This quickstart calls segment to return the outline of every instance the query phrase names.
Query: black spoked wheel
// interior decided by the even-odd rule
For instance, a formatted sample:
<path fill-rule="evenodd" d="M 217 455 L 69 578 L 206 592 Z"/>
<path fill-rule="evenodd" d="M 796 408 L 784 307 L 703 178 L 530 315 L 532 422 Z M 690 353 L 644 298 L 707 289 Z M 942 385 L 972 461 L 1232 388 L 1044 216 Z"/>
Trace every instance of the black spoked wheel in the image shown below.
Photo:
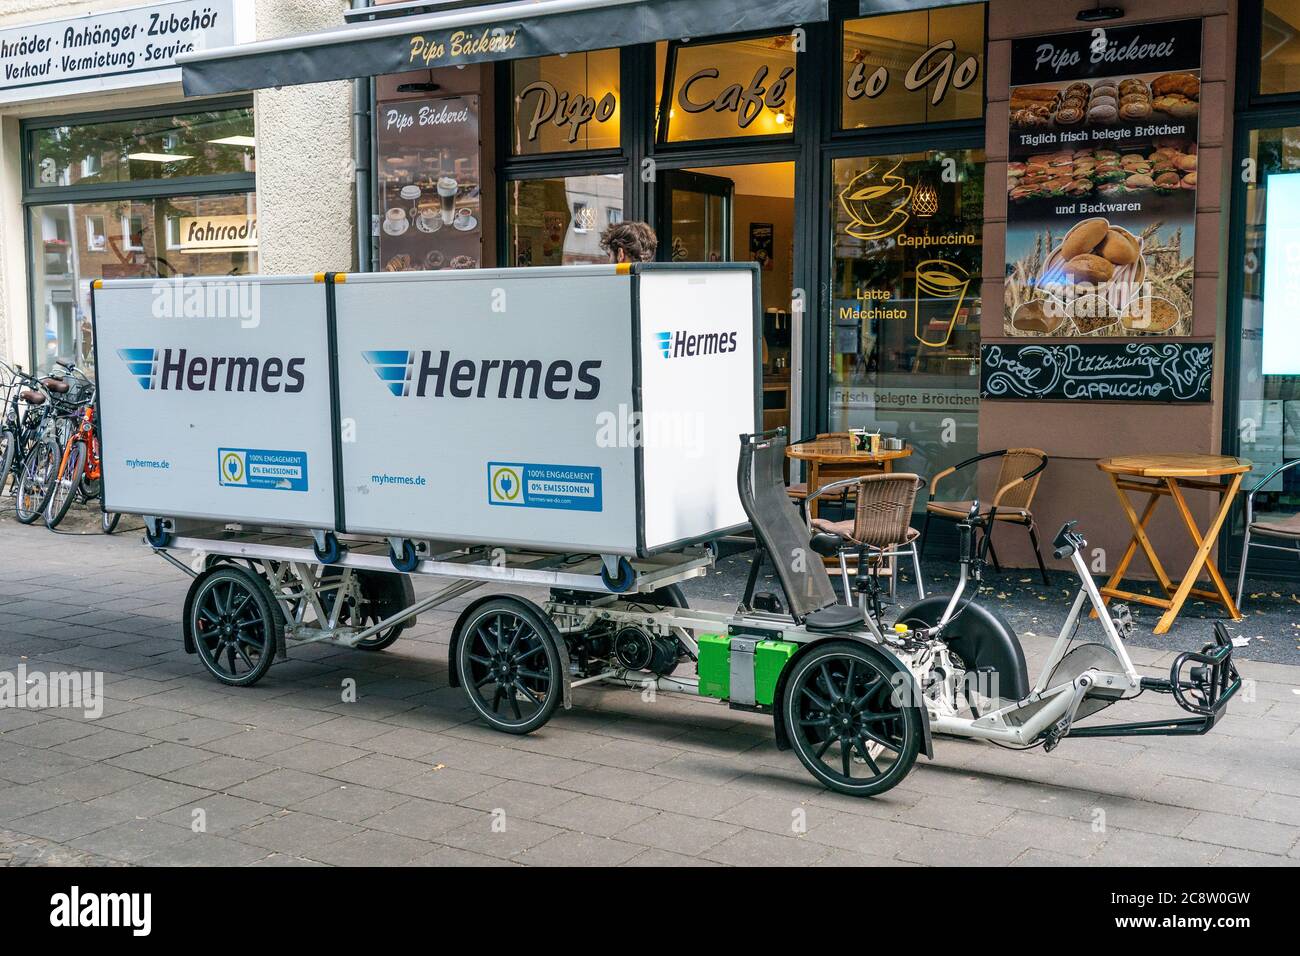
<path fill-rule="evenodd" d="M 61 523 L 79 492 L 86 462 L 86 445 L 80 441 L 74 441 L 69 449 L 61 477 L 56 477 L 46 511 L 45 523 L 48 528 L 54 529 Z"/>
<path fill-rule="evenodd" d="M 920 745 L 921 717 L 916 708 L 896 699 L 894 675 L 898 672 L 888 659 L 873 649 L 845 642 L 831 642 L 798 660 L 786 683 L 783 701 L 783 718 L 788 737 L 803 765 L 821 782 L 832 790 L 855 796 L 871 796 L 885 792 L 902 780 L 914 764 Z"/>
<path fill-rule="evenodd" d="M 52 492 L 54 477 L 61 455 L 59 446 L 50 438 L 38 442 L 26 460 L 19 478 L 16 497 L 15 516 L 20 523 L 31 524 L 44 513 Z"/>
<path fill-rule="evenodd" d="M 196 651 L 204 667 L 221 682 L 236 686 L 250 686 L 262 678 L 272 665 L 284 628 L 283 615 L 264 582 L 253 573 L 232 565 L 221 565 L 198 579 L 194 596 L 190 604 L 190 627 Z"/>
<path fill-rule="evenodd" d="M 563 677 L 558 635 L 549 619 L 535 604 L 518 598 L 505 597 L 486 601 L 464 621 L 458 636 L 456 664 L 460 681 L 476 711 L 495 729 L 517 734 L 528 733 L 543 725 L 552 715 L 561 699 Z"/>

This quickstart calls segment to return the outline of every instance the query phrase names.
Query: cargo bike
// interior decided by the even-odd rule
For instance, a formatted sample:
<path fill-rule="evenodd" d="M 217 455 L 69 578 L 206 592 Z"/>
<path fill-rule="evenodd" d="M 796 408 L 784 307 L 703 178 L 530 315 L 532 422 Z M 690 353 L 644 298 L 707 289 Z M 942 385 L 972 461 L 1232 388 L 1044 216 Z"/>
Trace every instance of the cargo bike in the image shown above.
<path fill-rule="evenodd" d="M 954 594 L 924 598 L 887 626 L 870 603 L 841 604 L 820 556 L 841 543 L 812 537 L 784 490 L 785 431 L 754 433 L 752 271 L 741 267 L 634 269 L 589 270 L 595 307 L 630 320 L 582 327 L 613 346 L 533 340 L 539 369 L 567 362 L 566 382 L 599 379 L 607 398 L 641 416 L 662 402 L 677 411 L 702 402 L 711 410 L 702 460 L 689 460 L 646 440 L 584 449 L 565 438 L 600 405 L 566 419 L 570 406 L 555 403 L 535 422 L 564 432 L 523 429 L 504 438 L 486 426 L 516 401 L 511 386 L 471 378 L 489 353 L 481 343 L 461 375 L 461 395 L 504 396 L 483 416 L 475 404 L 428 402 L 415 417 L 458 434 L 458 446 L 441 473 L 417 450 L 384 459 L 382 419 L 455 380 L 456 341 L 444 352 L 396 347 L 430 332 L 407 328 L 354 340 L 353 304 L 373 316 L 373 302 L 345 303 L 342 289 L 383 281 L 360 275 L 319 281 L 325 324 L 320 360 L 298 355 L 308 405 L 316 367 L 328 369 L 320 394 L 329 409 L 327 515 L 285 515 L 287 492 L 307 493 L 310 451 L 243 451 L 232 462 L 225 434 L 261 441 L 257 423 L 240 417 L 177 352 L 215 349 L 203 324 L 153 328 L 115 282 L 96 292 L 96 343 L 125 350 L 125 376 L 101 365 L 107 505 L 145 518 L 147 544 L 193 578 L 182 614 L 184 644 L 219 681 L 254 684 L 297 643 L 327 642 L 373 652 L 391 645 L 420 613 L 486 584 L 494 588 L 462 609 L 451 633 L 448 675 L 483 722 L 518 735 L 539 729 L 586 684 L 601 683 L 715 697 L 735 709 L 771 714 L 776 737 L 823 786 L 850 795 L 875 796 L 898 784 L 940 733 L 1020 748 L 1055 748 L 1065 737 L 1206 733 L 1241 685 L 1223 628 L 1201 652 L 1178 654 L 1167 677 L 1140 676 L 1124 648 L 1125 614 L 1105 606 L 1080 554 L 1084 539 L 1068 524 L 1055 539 L 1056 555 L 1073 563 L 1081 588 L 1040 676 L 1031 682 L 1018 637 L 1000 615 L 974 600 L 982 566 L 969 545 L 978 513 L 961 526 L 960 578 Z M 717 540 L 749 528 L 782 593 L 756 594 L 757 566 L 735 611 L 690 609 L 679 585 L 713 567 Z M 176 421 L 156 439 L 114 417 L 114 398 L 140 409 L 142 392 L 184 392 L 193 379 L 202 385 Z M 1132 723 L 1079 724 L 1104 708 L 1148 691 L 1168 695 L 1188 716 Z M 501 270 L 440 289 L 444 302 L 473 285 L 460 304 L 531 279 Z M 464 515 L 419 508 L 430 485 L 440 501 L 473 480 Z M 1088 605 L 1099 614 L 1101 641 L 1075 643 Z M 384 299 L 402 315 L 404 283 L 383 282 Z M 151 331 L 173 337 L 168 345 L 129 346 Z M 393 487 L 418 491 L 387 504 L 370 499 Z M 417 599 L 411 579 L 428 577 L 440 587 Z M 194 432 L 209 432 L 193 447 L 193 463 L 177 451 Z M 680 352 L 678 326 L 701 317 Z M 508 590 L 522 585 L 546 589 L 538 600 Z M 691 368 L 667 368 L 678 358 L 712 358 Z M 175 492 L 183 471 L 200 487 Z M 494 451 L 503 439 L 513 451 L 508 461 Z M 624 376 L 613 356 L 632 356 Z"/>

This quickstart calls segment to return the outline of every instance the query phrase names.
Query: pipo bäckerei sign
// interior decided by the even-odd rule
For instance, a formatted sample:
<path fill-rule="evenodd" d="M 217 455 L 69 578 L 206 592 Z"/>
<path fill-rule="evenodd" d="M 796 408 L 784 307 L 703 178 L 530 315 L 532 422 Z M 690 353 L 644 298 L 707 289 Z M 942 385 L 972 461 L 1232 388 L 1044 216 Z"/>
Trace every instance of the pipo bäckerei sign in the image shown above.
<path fill-rule="evenodd" d="M 1213 350 L 1210 344 L 1132 342 L 1049 345 L 1008 343 L 981 346 L 980 394 L 982 399 L 1041 399 L 1130 402 L 1210 402 Z"/>
<path fill-rule="evenodd" d="M 232 44 L 241 40 L 236 22 L 241 12 L 251 8 L 250 0 L 183 0 L 120 10 L 101 11 L 69 19 L 27 24 L 0 30 L 0 102 L 11 101 L 177 78 L 156 76 L 158 71 L 175 69 L 176 55 Z"/>

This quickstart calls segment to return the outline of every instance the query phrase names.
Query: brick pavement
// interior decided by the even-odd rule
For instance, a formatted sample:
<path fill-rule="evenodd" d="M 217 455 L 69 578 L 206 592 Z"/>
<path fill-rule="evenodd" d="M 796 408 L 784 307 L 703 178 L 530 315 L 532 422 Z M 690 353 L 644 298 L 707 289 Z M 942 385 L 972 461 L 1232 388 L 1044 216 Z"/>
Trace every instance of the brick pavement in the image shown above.
<path fill-rule="evenodd" d="M 901 786 L 875 801 L 842 797 L 817 788 L 792 754 L 776 751 L 768 718 L 732 712 L 710 701 L 662 695 L 652 703 L 627 690 L 580 688 L 575 706 L 529 737 L 498 735 L 478 723 L 446 679 L 447 634 L 465 598 L 431 613 L 387 651 L 376 654 L 319 646 L 297 648 L 254 689 L 217 685 L 180 646 L 178 618 L 188 579 L 146 551 L 135 536 L 56 536 L 0 517 L 0 672 L 99 669 L 105 679 L 106 712 L 96 721 L 65 710 L 0 709 L 0 863 L 213 865 L 358 864 L 429 865 L 1143 865 L 1296 865 L 1300 854 L 1300 666 L 1242 661 L 1252 691 L 1208 737 L 1066 741 L 1055 753 L 1014 753 L 968 742 L 939 739 L 935 762 L 922 759 Z M 1126 706 L 1125 720 L 1167 715 L 1170 701 L 1144 699 Z M 1137 647 L 1134 659 L 1156 673 L 1173 651 Z M 340 689 L 345 677 L 357 680 L 359 700 L 345 704 Z M 1048 642 L 1030 639 L 1031 671 Z"/>

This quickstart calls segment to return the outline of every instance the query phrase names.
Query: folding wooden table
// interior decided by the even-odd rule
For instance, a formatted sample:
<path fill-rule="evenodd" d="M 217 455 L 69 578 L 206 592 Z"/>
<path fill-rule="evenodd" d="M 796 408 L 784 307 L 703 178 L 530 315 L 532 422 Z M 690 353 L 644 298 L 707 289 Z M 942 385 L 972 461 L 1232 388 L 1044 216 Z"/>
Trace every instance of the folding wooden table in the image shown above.
<path fill-rule="evenodd" d="M 1239 490 L 1244 475 L 1252 469 L 1252 461 L 1229 456 L 1168 453 L 1112 457 L 1098 461 L 1098 468 L 1109 475 L 1134 534 L 1107 584 L 1100 589 L 1104 601 L 1116 598 L 1166 609 L 1153 631 L 1157 634 L 1166 634 L 1189 595 L 1223 604 L 1234 621 L 1242 617 L 1210 554 Z M 1161 497 L 1171 498 L 1197 549 L 1182 579 L 1175 585 L 1165 570 L 1148 535 L 1147 526 Z M 1122 590 L 1120 586 L 1130 563 L 1140 547 L 1150 564 L 1165 596 L 1153 596 Z M 1219 497 L 1219 506 L 1208 528 L 1202 534 L 1182 492 L 1188 489 L 1215 492 Z M 1139 515 L 1126 492 L 1146 493 L 1149 498 Z M 1208 573 L 1213 591 L 1195 587 L 1203 568 Z"/>

